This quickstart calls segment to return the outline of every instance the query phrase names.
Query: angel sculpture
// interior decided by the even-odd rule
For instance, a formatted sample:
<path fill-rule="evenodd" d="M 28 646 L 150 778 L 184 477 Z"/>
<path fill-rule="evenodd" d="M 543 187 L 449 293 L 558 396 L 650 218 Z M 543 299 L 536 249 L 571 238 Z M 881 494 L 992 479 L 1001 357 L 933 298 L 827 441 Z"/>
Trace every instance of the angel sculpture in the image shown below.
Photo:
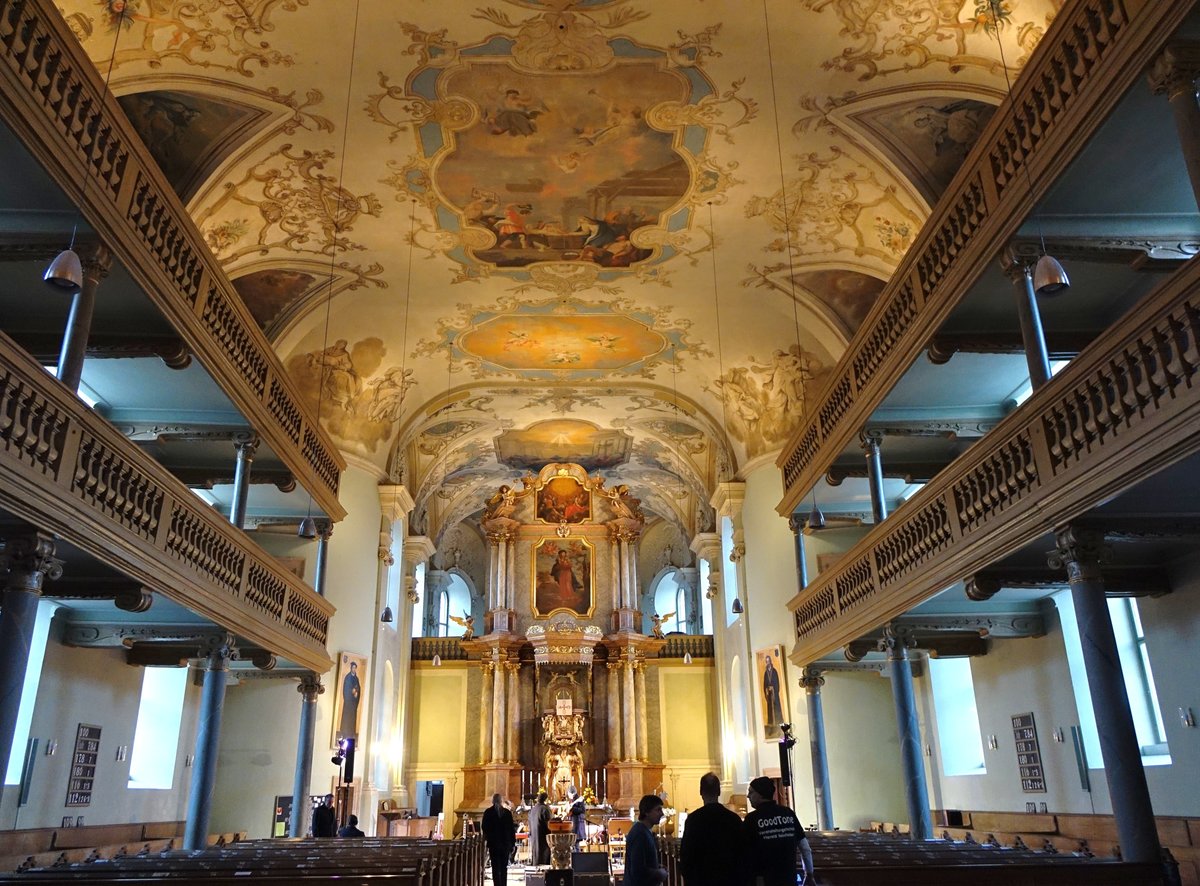
<path fill-rule="evenodd" d="M 656 639 L 666 639 L 662 627 L 664 623 L 675 615 L 674 611 L 663 615 L 653 614 L 651 616 L 653 625 L 652 630 L 652 637 Z"/>
<path fill-rule="evenodd" d="M 518 493 L 507 485 L 501 485 L 498 491 L 487 500 L 484 519 L 510 518 L 516 508 L 515 500 Z"/>
<path fill-rule="evenodd" d="M 449 615 L 450 620 L 464 628 L 464 631 L 460 638 L 462 641 L 472 640 L 474 636 L 474 617 L 465 611 L 462 618 L 453 615 Z"/>

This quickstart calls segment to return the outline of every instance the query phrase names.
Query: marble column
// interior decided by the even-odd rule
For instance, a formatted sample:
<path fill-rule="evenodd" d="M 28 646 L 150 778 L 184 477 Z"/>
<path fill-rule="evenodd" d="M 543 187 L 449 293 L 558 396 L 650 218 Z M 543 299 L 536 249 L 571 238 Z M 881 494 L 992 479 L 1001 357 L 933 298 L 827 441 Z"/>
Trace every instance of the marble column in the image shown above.
<path fill-rule="evenodd" d="M 480 745 L 480 764 L 486 764 L 493 761 L 492 751 L 493 719 L 494 662 L 484 660 L 481 664 L 481 722 Z"/>
<path fill-rule="evenodd" d="M 821 690 L 825 680 L 819 670 L 809 667 L 804 670 L 799 682 L 806 692 L 809 733 L 810 755 L 819 829 L 828 830 L 833 829 L 833 816 L 829 777 L 828 761 L 824 729 Z"/>
<path fill-rule="evenodd" d="M 191 782 L 188 798 L 183 848 L 189 851 L 206 848 L 213 793 L 215 787 L 221 724 L 229 660 L 237 655 L 233 636 L 226 635 L 212 638 L 201 654 L 206 659 L 206 665 L 200 707 Z"/>
<path fill-rule="evenodd" d="M 1172 41 L 1153 64 L 1148 74 L 1151 87 L 1155 94 L 1166 94 L 1171 106 L 1182 151 L 1197 204 L 1200 205 L 1200 104 L 1197 100 L 1196 80 L 1200 72 L 1200 41 L 1194 40 Z"/>
<path fill-rule="evenodd" d="M 111 256 L 106 246 L 98 243 L 91 252 L 82 256 L 83 280 L 81 290 L 73 295 L 58 362 L 57 378 L 73 392 L 78 392 L 92 320 L 96 296 L 99 285 L 106 278 L 111 266 Z"/>
<path fill-rule="evenodd" d="M 635 694 L 634 663 L 629 659 L 624 659 L 622 663 L 623 669 L 623 681 L 622 706 L 624 715 L 623 730 L 623 751 L 622 760 L 630 762 L 636 761 L 637 756 L 637 736 Z"/>
<path fill-rule="evenodd" d="M 236 455 L 233 498 L 231 504 L 229 520 L 234 526 L 240 529 L 244 528 L 245 523 L 252 464 L 259 444 L 258 436 L 251 436 L 247 439 L 236 440 L 234 446 Z M 320 547 L 318 549 L 320 557 Z"/>
<path fill-rule="evenodd" d="M 1017 302 L 1018 319 L 1031 385 L 1035 391 L 1051 378 L 1048 352 L 1033 281 L 1034 263 L 1018 256 L 1010 247 L 1002 255 L 1001 264 L 1004 271 L 1014 285 Z"/>
<path fill-rule="evenodd" d="M 648 725 L 646 687 L 646 664 L 644 660 L 634 662 L 635 672 L 635 693 L 638 724 L 637 739 L 638 759 L 644 762 L 649 760 Z"/>
<path fill-rule="evenodd" d="M 913 686 L 912 671 L 905 639 L 894 634 L 889 625 L 886 629 L 882 645 L 890 663 L 891 679 L 899 738 L 906 799 L 912 838 L 918 840 L 927 840 L 934 836 L 923 760 L 918 716 Z"/>
<path fill-rule="evenodd" d="M 1123 859 L 1130 862 L 1155 863 L 1161 861 L 1161 850 L 1153 811 L 1107 601 L 1100 566 L 1105 544 L 1102 533 L 1069 527 L 1056 533 L 1057 548 L 1048 555 L 1050 566 L 1067 570 L 1102 754 Z"/>
<path fill-rule="evenodd" d="M 613 609 L 617 610 L 623 607 L 624 593 L 621 572 L 621 563 L 619 551 L 619 540 L 615 530 L 610 527 L 610 555 L 613 596 Z"/>
<path fill-rule="evenodd" d="M 492 723 L 491 762 L 504 762 L 507 748 L 505 740 L 506 707 L 505 690 L 505 672 L 502 659 L 495 662 L 493 685 L 492 708 Z"/>
<path fill-rule="evenodd" d="M 721 536 L 715 532 L 697 533 L 689 545 L 694 553 L 708 565 L 708 586 L 704 594 L 712 601 L 714 653 L 716 662 L 729 662 L 727 631 L 725 627 L 725 606 L 721 560 Z M 733 718 L 729 672 L 727 667 L 718 667 L 716 673 L 718 716 L 721 746 L 721 780 L 723 793 L 729 793 L 734 787 L 733 759 L 735 740 L 733 736 Z"/>
<path fill-rule="evenodd" d="M 51 536 L 43 533 L 8 537 L 0 554 L 0 572 L 8 571 L 0 609 L 0 765 L 0 775 L 7 771 L 16 729 L 39 600 L 46 579 L 54 580 L 62 576 L 63 562 L 55 557 L 55 542 Z"/>
<path fill-rule="evenodd" d="M 878 434 L 868 432 L 862 435 L 861 441 L 866 461 L 867 475 L 872 507 L 873 522 L 877 524 L 886 519 L 888 515 L 886 500 L 884 496 L 883 473 L 880 445 L 880 438 Z"/>
<path fill-rule="evenodd" d="M 629 559 L 629 548 L 627 534 L 623 532 L 619 537 L 619 556 L 621 572 L 622 604 L 622 608 L 631 609 L 637 608 L 632 601 L 633 592 L 631 585 L 631 577 Z"/>
<path fill-rule="evenodd" d="M 507 749 L 506 760 L 513 762 L 519 761 L 519 715 L 521 708 L 519 697 L 519 673 L 520 665 L 519 661 L 509 661 L 504 664 L 507 672 L 507 705 L 508 715 L 504 724 L 504 728 L 507 738 Z"/>
<path fill-rule="evenodd" d="M 498 608 L 497 600 L 498 596 L 497 590 L 498 586 L 498 553 L 499 539 L 492 533 L 487 533 L 488 559 L 486 582 L 487 589 L 486 594 L 487 598 L 486 607 L 488 611 Z"/>
<path fill-rule="evenodd" d="M 318 675 L 310 674 L 301 678 L 297 690 L 302 698 L 293 789 L 293 802 L 289 824 L 288 837 L 305 837 L 310 812 L 308 800 L 310 790 L 316 721 L 316 709 L 318 696 L 324 693 L 324 688 Z"/>
<path fill-rule="evenodd" d="M 508 544 L 507 536 L 502 534 L 498 539 L 497 556 L 497 583 L 496 608 L 501 609 L 507 608 L 508 586 L 509 579 L 507 574 L 508 560 L 507 552 Z"/>
<path fill-rule="evenodd" d="M 607 665 L 607 679 L 608 721 L 607 725 L 608 757 L 609 761 L 616 762 L 621 759 L 621 716 L 620 693 L 620 676 L 621 662 L 617 660 L 608 660 Z"/>
<path fill-rule="evenodd" d="M 506 545 L 507 558 L 506 577 L 507 583 L 505 608 L 511 610 L 515 609 L 516 559 L 517 547 L 514 543 L 516 537 L 511 535 L 507 538 Z M 510 625 L 510 630 L 514 627 Z"/>

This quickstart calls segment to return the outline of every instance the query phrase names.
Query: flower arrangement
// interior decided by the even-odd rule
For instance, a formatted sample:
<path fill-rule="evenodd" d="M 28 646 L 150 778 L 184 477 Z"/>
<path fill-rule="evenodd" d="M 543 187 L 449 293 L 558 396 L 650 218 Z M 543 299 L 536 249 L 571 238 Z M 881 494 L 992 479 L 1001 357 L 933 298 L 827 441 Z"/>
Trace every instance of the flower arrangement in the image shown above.
<path fill-rule="evenodd" d="M 593 787 L 589 785 L 584 787 L 580 795 L 587 805 L 592 806 L 597 805 L 598 801 L 597 796 Z"/>

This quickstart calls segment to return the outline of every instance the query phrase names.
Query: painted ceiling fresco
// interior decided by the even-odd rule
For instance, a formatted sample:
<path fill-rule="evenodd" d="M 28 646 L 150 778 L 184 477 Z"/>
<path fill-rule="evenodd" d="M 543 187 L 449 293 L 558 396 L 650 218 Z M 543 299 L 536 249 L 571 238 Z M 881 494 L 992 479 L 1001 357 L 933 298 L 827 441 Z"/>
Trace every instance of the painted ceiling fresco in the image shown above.
<path fill-rule="evenodd" d="M 715 485 L 769 459 L 792 432 L 974 143 L 1062 4 L 1061 0 L 702 0 L 451 0 L 413 4 L 358 0 L 337 8 L 302 0 L 59 0 L 67 23 L 103 72 L 114 46 L 112 88 L 310 405 L 346 453 L 409 486 L 418 504 L 413 527 L 437 535 L 480 510 L 486 491 L 564 453 L 632 489 L 648 511 L 674 524 L 685 537 L 713 523 L 709 500 Z"/>

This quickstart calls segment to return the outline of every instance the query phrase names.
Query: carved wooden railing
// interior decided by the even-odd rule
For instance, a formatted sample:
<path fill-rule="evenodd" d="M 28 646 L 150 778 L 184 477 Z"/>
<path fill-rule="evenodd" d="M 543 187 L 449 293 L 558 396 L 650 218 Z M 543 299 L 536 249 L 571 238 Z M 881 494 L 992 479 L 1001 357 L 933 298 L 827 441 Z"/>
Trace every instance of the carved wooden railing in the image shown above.
<path fill-rule="evenodd" d="M 459 637 L 419 637 L 412 640 L 412 646 L 411 659 L 415 661 L 431 661 L 435 655 L 441 660 L 468 660 L 468 654 L 463 648 Z"/>
<path fill-rule="evenodd" d="M 1200 446 L 1200 261 L 1193 260 L 1121 319 L 974 447 L 951 464 L 889 518 L 870 531 L 833 566 L 790 602 L 798 642 L 790 657 L 799 665 L 810 662 L 907 610 L 947 586 L 1077 516 Z"/>
<path fill-rule="evenodd" d="M 332 664 L 325 649 L 333 607 L 204 503 L 183 484 L 91 410 L 7 337 L 0 333 L 0 507 L 60 537 L 144 585 L 266 649 L 321 673 Z"/>
<path fill-rule="evenodd" d="M 106 94 L 100 76 L 50 0 L 0 0 L 0 115 L 68 195 L 80 193 L 80 181 L 89 181 L 80 210 L 253 426 L 331 517 L 341 519 L 345 513 L 336 496 L 344 460 L 327 435 L 322 431 L 180 201 L 156 165 L 111 93 Z"/>
<path fill-rule="evenodd" d="M 714 641 L 712 635 L 697 635 L 669 634 L 666 638 L 666 643 L 659 651 L 658 655 L 659 659 L 674 658 L 682 658 L 689 653 L 694 658 L 714 658 Z"/>
<path fill-rule="evenodd" d="M 1012 104 L 1002 103 L 839 362 L 824 389 L 812 399 L 807 418 L 783 449 L 777 463 L 782 470 L 785 493 L 778 512 L 787 516 L 857 434 L 878 405 L 1030 211 L 1079 152 L 1193 6 L 1188 0 L 1166 3 L 1149 0 L 1075 0 L 1065 5 L 1014 86 Z"/>

